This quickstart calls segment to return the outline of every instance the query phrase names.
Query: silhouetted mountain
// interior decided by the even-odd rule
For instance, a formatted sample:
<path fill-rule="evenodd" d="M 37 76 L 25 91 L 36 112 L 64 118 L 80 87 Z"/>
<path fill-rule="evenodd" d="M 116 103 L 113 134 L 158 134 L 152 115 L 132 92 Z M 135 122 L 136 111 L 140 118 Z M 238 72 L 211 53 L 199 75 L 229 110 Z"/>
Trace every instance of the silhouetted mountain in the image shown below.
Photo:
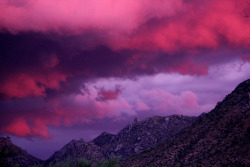
<path fill-rule="evenodd" d="M 139 167 L 150 166 L 156 167 L 157 166 L 236 166 L 234 167 L 243 166 L 250 166 L 250 103 L 249 99 L 250 93 L 250 80 L 247 80 L 237 86 L 237 88 L 222 101 L 218 103 L 212 111 L 200 117 L 190 126 L 163 143 L 153 148 L 131 158 L 127 159 L 123 162 L 122 166 L 126 167 L 129 166 Z"/>
<path fill-rule="evenodd" d="M 12 143 L 10 138 L 9 137 L 5 138 L 4 137 L 0 137 L 0 166 L 3 167 L 12 167 L 19 163 L 20 167 L 26 167 L 41 163 L 43 162 L 29 154 L 24 150 L 22 148 L 18 147 Z"/>
<path fill-rule="evenodd" d="M 59 162 L 63 162 L 70 158 L 73 162 L 80 158 L 97 161 L 108 159 L 113 157 L 117 157 L 124 158 L 134 155 L 163 141 L 169 138 L 180 131 L 182 129 L 192 124 L 197 117 L 191 117 L 179 115 L 174 115 L 166 117 L 155 116 L 142 121 L 135 120 L 134 122 L 129 124 L 116 135 L 104 132 L 92 141 L 90 142 L 84 142 L 83 139 L 78 140 L 73 140 L 62 148 L 62 149 L 54 153 L 46 162 L 47 165 L 51 164 L 53 165 Z"/>

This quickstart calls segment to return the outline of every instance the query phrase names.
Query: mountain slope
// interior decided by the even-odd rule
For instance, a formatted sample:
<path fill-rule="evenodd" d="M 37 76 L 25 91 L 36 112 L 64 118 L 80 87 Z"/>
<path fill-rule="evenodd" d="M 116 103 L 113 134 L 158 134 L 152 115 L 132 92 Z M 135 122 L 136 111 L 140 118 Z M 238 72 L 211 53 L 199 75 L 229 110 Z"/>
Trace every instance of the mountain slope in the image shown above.
<path fill-rule="evenodd" d="M 42 163 L 42 161 L 36 158 L 29 154 L 24 150 L 19 147 L 18 147 L 12 143 L 9 137 L 5 138 L 4 137 L 0 137 L 0 166 L 3 167 L 12 167 L 17 164 L 18 164 L 22 167 L 32 166 L 33 165 Z"/>
<path fill-rule="evenodd" d="M 190 166 L 250 166 L 250 106 L 249 98 L 250 94 L 250 80 L 247 80 L 237 86 L 238 87 L 221 102 L 209 113 L 200 118 L 188 128 L 185 129 L 166 142 L 131 158 L 124 161 L 122 166 Z"/>
<path fill-rule="evenodd" d="M 110 157 L 117 156 L 121 158 L 125 158 L 139 153 L 144 150 L 149 148 L 165 140 L 170 138 L 184 128 L 192 124 L 197 117 L 191 117 L 179 115 L 173 115 L 171 116 L 163 117 L 157 116 L 151 117 L 141 121 L 135 120 L 134 122 L 129 124 L 116 135 L 112 135 L 107 133 L 102 134 L 92 141 L 108 153 Z"/>

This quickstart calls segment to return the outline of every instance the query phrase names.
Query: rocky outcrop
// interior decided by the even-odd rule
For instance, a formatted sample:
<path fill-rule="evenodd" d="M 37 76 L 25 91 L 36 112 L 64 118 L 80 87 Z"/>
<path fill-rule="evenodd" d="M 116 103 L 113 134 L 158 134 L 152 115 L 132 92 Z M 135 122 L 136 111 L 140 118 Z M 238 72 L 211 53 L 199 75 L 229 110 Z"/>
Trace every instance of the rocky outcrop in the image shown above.
<path fill-rule="evenodd" d="M 12 143 L 10 138 L 8 137 L 0 137 L 0 166 L 3 167 L 12 167 L 16 165 L 20 165 L 20 167 L 28 167 L 33 165 L 42 163 L 42 161 L 36 158 L 29 154 L 24 150 L 22 148 L 18 147 Z"/>
<path fill-rule="evenodd" d="M 250 93 L 250 79 L 237 86 L 237 87 L 231 94 L 227 95 L 223 101 L 217 104 L 215 108 L 210 112 L 200 117 L 190 126 L 163 143 L 153 148 L 131 158 L 127 159 L 123 162 L 122 166 L 165 166 L 240 166 L 250 166 L 250 121 L 250 103 L 249 99 Z"/>

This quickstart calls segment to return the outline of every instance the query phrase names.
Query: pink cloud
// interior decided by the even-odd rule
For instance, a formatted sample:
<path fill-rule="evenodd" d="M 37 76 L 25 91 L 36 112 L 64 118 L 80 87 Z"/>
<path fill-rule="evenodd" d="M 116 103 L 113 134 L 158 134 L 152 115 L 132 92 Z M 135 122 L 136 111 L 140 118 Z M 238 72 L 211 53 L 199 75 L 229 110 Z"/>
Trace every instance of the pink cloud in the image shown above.
<path fill-rule="evenodd" d="M 151 110 L 160 111 L 168 113 L 189 113 L 190 111 L 194 112 L 199 111 L 200 107 L 198 103 L 198 100 L 197 95 L 190 91 L 185 91 L 180 93 L 182 94 L 178 95 L 174 95 L 167 92 L 161 89 L 157 88 L 157 89 L 146 90 L 142 90 L 140 93 L 140 97 L 147 105 L 151 107 Z"/>
<path fill-rule="evenodd" d="M 211 107 L 215 97 L 213 93 L 210 97 L 207 92 L 200 93 L 202 86 L 193 84 L 188 87 L 184 84 L 172 85 L 171 89 L 156 86 L 152 88 L 148 82 L 141 82 L 137 88 L 133 85 L 129 92 L 112 87 L 107 80 L 107 86 L 97 90 L 90 88 L 90 92 L 83 95 L 79 93 L 79 83 L 102 77 L 118 77 L 137 76 L 145 74 L 155 74 L 161 72 L 175 74 L 176 72 L 189 78 L 198 80 L 195 76 L 199 75 L 204 80 L 203 85 L 210 83 L 210 78 L 233 81 L 240 80 L 245 77 L 234 71 L 227 72 L 228 68 L 217 78 L 220 73 L 213 69 L 213 75 L 208 73 L 215 64 L 228 62 L 240 56 L 248 64 L 250 56 L 232 53 L 231 50 L 237 49 L 248 50 L 250 29 L 248 20 L 242 16 L 242 10 L 248 7 L 246 1 L 222 0 L 201 1 L 163 0 L 152 1 L 148 0 L 102 0 L 74 0 L 70 1 L 64 0 L 27 0 L 15 1 L 1 0 L 0 5 L 0 29 L 9 31 L 14 34 L 25 31 L 42 32 L 37 34 L 14 35 L 9 38 L 3 35 L 13 45 L 12 49 L 7 42 L 1 70 L 0 95 L 8 99 L 20 98 L 21 104 L 24 97 L 42 98 L 44 103 L 27 111 L 25 107 L 13 110 L 14 115 L 8 116 L 9 109 L 4 112 L 10 120 L 1 124 L 1 131 L 19 136 L 38 136 L 42 138 L 50 138 L 48 126 L 70 126 L 80 123 L 88 123 L 94 119 L 113 118 L 118 118 L 122 115 L 135 115 L 136 111 L 157 111 L 170 114 L 196 114 Z M 64 94 L 61 82 L 73 89 Z M 216 52 L 225 46 L 230 51 L 221 53 Z M 214 55 L 205 55 L 206 50 L 217 53 Z M 50 98 L 45 92 L 49 89 L 53 89 Z M 29 48 L 25 44 L 31 44 L 35 42 L 34 48 Z M 173 78 L 169 77 L 164 84 L 170 83 Z M 209 85 L 215 90 L 217 85 L 213 83 Z M 40 44 L 43 40 L 50 43 L 48 45 Z M 19 53 L 23 53 L 22 58 L 18 59 Z M 206 103 L 208 95 L 211 103 Z M 71 40 L 67 40 L 70 35 L 74 36 Z M 199 103 L 202 96 L 203 106 Z M 29 39 L 22 45 L 23 39 Z M 12 52 L 13 48 L 18 48 L 16 52 Z M 101 49 L 95 46 L 104 45 Z M 8 103 L 5 108 L 12 107 Z M 203 75 L 209 75 L 205 80 Z M 54 91 L 58 91 L 58 94 L 54 95 Z M 125 83 L 125 88 L 130 86 Z M 78 39 L 73 35 L 79 35 Z M 16 39 L 22 40 L 18 43 Z M 52 36 L 48 35 L 52 32 Z"/>
<path fill-rule="evenodd" d="M 180 105 L 181 108 L 186 108 L 190 110 L 199 110 L 200 108 L 199 104 L 198 103 L 198 99 L 197 95 L 190 91 L 184 91 L 186 92 L 182 92 L 180 96 L 181 96 L 181 99 L 182 101 Z"/>
<path fill-rule="evenodd" d="M 139 99 L 137 99 L 136 102 L 136 110 L 139 111 L 143 111 L 150 110 L 150 107 L 141 100 Z"/>
<path fill-rule="evenodd" d="M 19 74 L 15 74 L 10 76 L 3 81 L 0 85 L 0 93 L 5 94 L 3 95 L 7 98 L 20 98 L 32 96 L 34 97 L 37 96 L 45 96 L 45 92 L 46 88 L 56 89 L 56 90 L 60 89 L 60 82 L 65 82 L 67 77 L 63 74 L 57 73 L 52 73 L 54 72 L 47 74 L 35 74 L 37 75 L 24 73 Z"/>
<path fill-rule="evenodd" d="M 167 72 L 176 72 L 176 71 L 183 75 L 188 75 L 186 74 L 195 75 L 207 75 L 208 73 L 208 66 L 205 64 L 196 64 L 192 62 L 187 61 L 177 65 L 174 67 L 167 67 L 166 73 Z"/>
<path fill-rule="evenodd" d="M 0 90 L 0 93 L 4 94 L 8 97 L 26 97 L 26 94 L 32 96 L 44 96 L 44 91 L 48 88 L 55 89 L 56 85 L 65 81 L 69 76 L 64 73 L 70 73 L 74 75 L 82 75 L 82 78 L 93 77 L 119 76 L 119 77 L 144 74 L 154 74 L 160 72 L 167 72 L 165 73 L 177 72 L 184 75 L 207 75 L 210 66 L 219 59 L 225 59 L 222 61 L 229 61 L 240 55 L 235 54 L 231 54 L 232 50 L 244 50 L 248 49 L 249 21 L 242 16 L 242 10 L 248 7 L 244 0 L 237 1 L 229 0 L 216 1 L 216 0 L 200 2 L 195 0 L 188 1 L 176 0 L 156 1 L 144 0 L 132 1 L 134 0 L 122 1 L 105 0 L 101 1 L 95 0 L 91 1 L 87 0 L 80 1 L 76 0 L 71 1 L 63 0 L 59 2 L 56 0 L 39 0 L 35 1 L 31 0 L 13 1 L 3 0 L 0 4 L 0 28 L 10 30 L 13 34 L 23 32 L 40 32 L 38 36 L 27 40 L 27 45 L 31 42 L 37 42 L 35 50 L 42 52 L 46 49 L 48 56 L 44 56 L 46 60 L 43 65 L 44 70 L 49 73 L 48 69 L 56 69 L 59 76 L 63 71 L 65 76 L 52 80 L 54 87 L 47 81 L 38 81 L 37 77 L 32 76 L 25 71 L 20 72 L 28 79 L 11 74 L 22 82 L 19 83 L 24 86 L 24 90 L 19 89 L 17 85 L 11 79 L 3 77 L 4 82 L 3 85 L 8 91 Z M 21 48 L 15 37 L 12 36 L 14 45 L 13 47 L 19 47 L 21 52 L 25 46 Z M 109 60 L 107 68 L 102 66 L 98 58 L 105 60 Z M 53 43 L 53 47 L 45 45 L 41 45 L 39 41 L 43 40 Z M 217 53 L 224 46 L 230 53 Z M 216 54 L 206 55 L 205 51 L 216 52 Z M 29 34 L 19 37 L 22 39 L 30 38 Z M 7 49 L 6 55 L 14 55 L 18 53 L 12 53 Z M 11 93 L 8 83 L 12 84 L 14 88 Z M 106 50 L 97 49 L 100 45 L 105 46 Z M 42 82 L 42 87 L 37 86 L 37 82 Z M 107 51 L 102 55 L 98 53 Z M 248 61 L 248 56 L 243 58 Z M 34 57 L 42 57 L 39 54 Z M 31 52 L 24 52 L 25 55 Z M 30 85 L 27 89 L 25 85 Z M 40 64 L 39 58 L 37 63 Z M 85 56 L 90 54 L 93 56 Z"/>
<path fill-rule="evenodd" d="M 119 94 L 121 94 L 121 90 L 118 88 L 117 88 L 113 91 L 109 91 L 102 88 L 102 89 L 98 91 L 98 97 L 95 99 L 103 101 L 108 100 L 112 100 L 117 99 Z"/>
<path fill-rule="evenodd" d="M 78 97 L 67 98 L 63 99 L 57 99 L 60 101 L 55 106 L 51 103 L 47 104 L 46 108 L 50 108 L 40 112 L 35 109 L 31 111 L 26 112 L 21 109 L 15 110 L 16 114 L 8 117 L 8 121 L 1 123 L 1 127 L 0 129 L 2 133 L 15 135 L 15 136 L 31 138 L 37 138 L 48 139 L 54 136 L 49 133 L 49 126 L 56 127 L 60 127 L 64 126 L 68 127 L 72 126 L 76 124 L 87 124 L 91 122 L 95 119 L 114 118 L 119 118 L 122 113 L 127 115 L 134 114 L 131 106 L 125 99 L 121 99 L 118 101 L 111 101 L 105 102 L 97 101 L 94 99 L 87 99 L 78 94 Z"/>
<path fill-rule="evenodd" d="M 18 136 L 25 136 L 30 134 L 31 133 L 31 129 L 30 128 L 24 119 L 20 118 L 18 119 L 12 120 L 12 122 L 8 125 L 6 127 L 2 127 L 1 130 L 2 131 L 6 133 L 14 134 Z"/>
<path fill-rule="evenodd" d="M 87 124 L 96 119 L 102 119 L 106 118 L 119 119 L 123 115 L 135 115 L 135 110 L 134 112 L 133 107 L 126 99 L 118 97 L 121 92 L 121 90 L 117 88 L 113 91 L 106 91 L 104 88 L 100 90 L 93 87 L 89 88 L 89 94 L 84 95 L 82 94 L 74 94 L 67 96 L 60 96 L 46 99 L 42 99 L 38 102 L 34 101 L 34 106 L 30 104 L 34 100 L 23 101 L 18 108 L 13 107 L 9 106 L 3 110 L 3 115 L 9 115 L 9 112 L 14 113 L 7 117 L 9 119 L 1 123 L 1 131 L 4 133 L 10 134 L 18 136 L 31 138 L 34 137 L 46 139 L 51 138 L 52 136 L 47 128 L 50 126 L 56 127 L 65 126 L 69 127 L 79 123 L 83 124 Z M 105 99 L 104 101 L 96 100 L 96 98 L 100 96 L 100 93 Z"/>
<path fill-rule="evenodd" d="M 32 126 L 31 125 L 32 131 L 33 134 L 31 134 L 31 136 L 34 135 L 37 135 L 42 137 L 46 139 L 53 137 L 49 134 L 48 128 L 47 126 L 49 125 L 45 124 L 48 122 L 40 119 L 35 119 Z M 48 124 L 50 125 L 54 124 L 52 123 L 53 124 Z"/>
<path fill-rule="evenodd" d="M 242 55 L 241 53 L 240 57 L 241 55 L 242 60 L 246 62 L 250 62 L 250 54 L 248 55 Z"/>
<path fill-rule="evenodd" d="M 1 26 L 14 32 L 19 31 L 31 30 L 36 31 L 58 31 L 69 30 L 75 32 L 80 32 L 90 28 L 101 29 L 105 30 L 109 29 L 121 31 L 130 31 L 136 28 L 140 24 L 152 17 L 161 17 L 164 15 L 171 15 L 175 13 L 182 4 L 181 0 L 176 1 L 172 0 L 164 1 L 158 1 L 140 0 L 136 1 L 130 0 L 124 1 L 102 0 L 104 1 L 92 0 L 93 1 L 85 0 L 80 1 L 76 0 L 69 1 L 63 0 L 59 2 L 56 0 L 39 0 L 35 1 L 29 0 L 24 0 L 22 5 L 18 5 L 16 1 L 11 3 L 7 0 L 3 0 L 0 5 L 1 12 L 0 23 Z"/>
<path fill-rule="evenodd" d="M 186 9 L 180 14 L 177 13 L 177 16 L 172 18 L 166 19 L 166 22 L 160 20 L 158 24 L 150 26 L 151 25 L 146 25 L 139 29 L 137 34 L 133 37 L 133 41 L 132 46 L 138 48 L 145 50 L 157 50 L 159 49 L 172 52 L 181 49 L 189 49 L 201 47 L 214 49 L 221 45 L 222 40 L 226 40 L 230 45 L 237 46 L 242 46 L 247 47 L 248 40 L 246 35 L 250 33 L 249 26 L 249 22 L 241 16 L 242 8 L 248 4 L 239 2 L 239 4 L 234 1 L 211 1 L 211 4 L 192 4 L 188 5 Z M 202 8 L 205 10 L 202 11 L 198 8 Z M 220 39 L 222 35 L 225 39 Z"/>
<path fill-rule="evenodd" d="M 230 46 L 242 46 L 247 47 L 248 41 L 247 37 L 250 32 L 249 28 L 249 22 L 242 15 L 242 10 L 248 7 L 245 0 L 236 1 L 230 0 L 216 1 L 216 0 L 199 3 L 196 1 L 184 2 L 181 0 L 154 1 L 144 0 L 132 1 L 134 0 L 120 1 L 105 0 L 101 1 L 94 0 L 92 1 L 85 0 L 81 1 L 76 0 L 70 1 L 65 0 L 58 2 L 55 0 L 39 0 L 35 1 L 27 0 L 21 5 L 4 0 L 0 5 L 1 14 L 0 19 L 0 26 L 14 32 L 25 31 L 43 31 L 41 32 L 54 31 L 60 33 L 66 32 L 71 34 L 88 32 L 90 30 L 96 32 L 103 31 L 100 39 L 104 37 L 104 43 L 115 49 L 163 50 L 169 52 L 177 51 L 181 49 L 193 49 L 201 47 L 214 49 L 221 45 L 224 39 Z"/>
<path fill-rule="evenodd" d="M 19 117 L 20 118 L 14 118 L 14 119 L 10 121 L 10 123 L 3 127 L 1 129 L 2 132 L 14 135 L 21 137 L 32 137 L 36 136 L 37 137 L 46 139 L 51 138 L 51 135 L 49 134 L 47 126 L 46 126 L 42 120 L 38 119 L 34 120 L 33 124 L 29 124 L 26 120 L 27 119 L 23 118 Z"/>
<path fill-rule="evenodd" d="M 26 102 L 19 99 L 4 101 L 8 104 L 2 106 L 0 102 L 0 107 L 3 108 L 2 114 L 4 119 L 0 124 L 0 128 L 1 132 L 23 137 L 33 137 L 46 139 L 50 138 L 54 134 L 50 134 L 49 127 L 69 127 L 80 124 L 84 126 L 90 123 L 94 120 L 102 120 L 108 118 L 118 120 L 126 116 L 134 116 L 146 113 L 151 113 L 151 115 L 169 115 L 173 114 L 194 115 L 198 115 L 204 112 L 208 112 L 215 106 L 216 102 L 223 99 L 225 95 L 231 91 L 238 83 L 239 80 L 243 80 L 248 78 L 248 72 L 250 67 L 250 63 L 242 63 L 242 61 L 236 64 L 232 63 L 219 67 L 215 66 L 209 70 L 208 76 L 184 76 L 176 73 L 168 74 L 159 74 L 155 76 L 147 76 L 141 77 L 136 80 L 125 79 L 121 80 L 113 78 L 107 79 L 103 79 L 85 83 L 85 87 L 82 90 L 88 89 L 88 93 L 64 95 L 42 99 L 37 102 L 28 98 Z M 99 95 L 100 90 L 113 90 L 112 93 L 119 92 L 120 88 L 123 91 L 115 99 L 102 101 L 95 100 Z M 119 90 L 115 85 L 121 85 Z M 241 70 L 237 70 L 240 66 Z M 15 103 L 17 105 L 11 105 Z"/>

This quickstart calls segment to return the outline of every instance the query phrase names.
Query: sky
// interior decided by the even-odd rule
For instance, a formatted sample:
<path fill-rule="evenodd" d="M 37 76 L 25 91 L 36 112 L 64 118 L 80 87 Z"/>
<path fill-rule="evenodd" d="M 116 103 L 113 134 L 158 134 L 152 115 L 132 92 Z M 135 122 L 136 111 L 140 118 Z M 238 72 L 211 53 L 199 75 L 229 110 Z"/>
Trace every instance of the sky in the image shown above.
<path fill-rule="evenodd" d="M 153 0 L 70 0 L 1 0 L 0 5 L 0 110 L 1 117 L 0 126 L 0 136 L 11 136 L 13 143 L 23 148 L 36 157 L 46 159 L 72 139 L 78 139 L 82 138 L 86 141 L 90 141 L 104 131 L 112 133 L 116 133 L 137 116 L 140 120 L 155 115 L 166 116 L 174 114 L 197 116 L 204 112 L 208 112 L 241 82 L 250 78 L 250 54 L 249 49 L 250 39 L 250 5 L 248 0 Z"/>

